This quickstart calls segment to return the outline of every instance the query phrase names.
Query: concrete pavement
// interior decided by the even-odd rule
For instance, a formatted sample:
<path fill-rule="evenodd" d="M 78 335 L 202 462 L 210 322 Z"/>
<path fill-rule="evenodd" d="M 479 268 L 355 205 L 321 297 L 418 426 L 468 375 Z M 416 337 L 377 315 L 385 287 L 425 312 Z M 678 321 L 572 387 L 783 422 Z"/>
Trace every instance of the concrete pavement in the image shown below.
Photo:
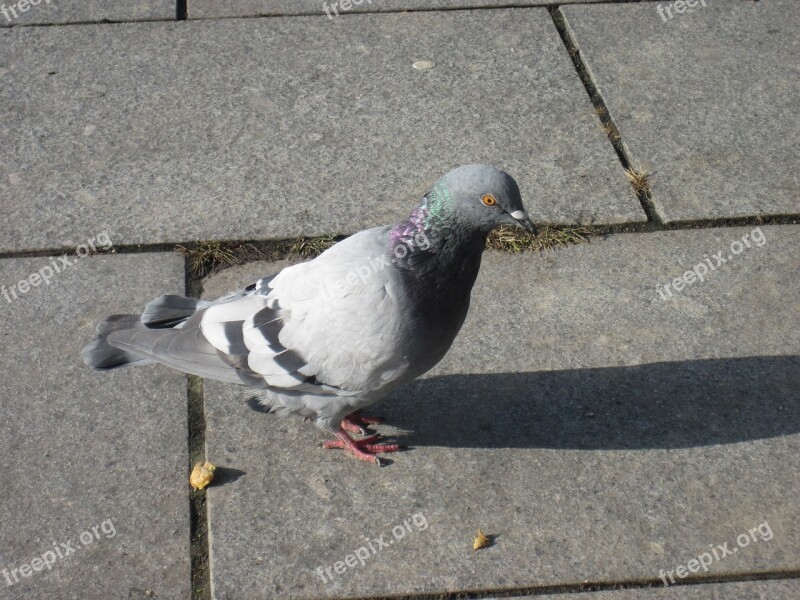
<path fill-rule="evenodd" d="M 0 202 L 6 225 L 0 231 L 2 426 L 0 598 L 349 598 L 517 595 L 588 600 L 798 597 L 800 409 L 799 248 L 797 7 L 787 0 L 754 3 L 719 0 L 678 12 L 675 2 L 520 2 L 507 9 L 490 0 L 402 0 L 362 2 L 329 19 L 323 2 L 277 0 L 96 2 L 41 2 L 0 23 Z M 451 352 L 436 369 L 375 407 L 390 421 L 379 431 L 412 446 L 378 470 L 317 446 L 324 436 L 312 426 L 255 411 L 245 389 L 211 382 L 189 387 L 184 376 L 159 366 L 93 374 L 78 355 L 103 315 L 137 311 L 161 292 L 219 295 L 300 259 L 286 251 L 205 277 L 190 271 L 176 244 L 250 240 L 263 249 L 278 241 L 327 234 L 343 235 L 403 217 L 440 173 L 465 162 L 493 162 L 515 175 L 536 224 L 588 227 L 591 241 L 538 254 L 487 251 L 467 322 Z M 206 492 L 189 492 L 190 452 L 220 465 L 219 477 Z M 624 168 L 649 172 L 648 185 L 635 191 Z M 494 540 L 489 549 L 470 550 L 479 527 Z"/>

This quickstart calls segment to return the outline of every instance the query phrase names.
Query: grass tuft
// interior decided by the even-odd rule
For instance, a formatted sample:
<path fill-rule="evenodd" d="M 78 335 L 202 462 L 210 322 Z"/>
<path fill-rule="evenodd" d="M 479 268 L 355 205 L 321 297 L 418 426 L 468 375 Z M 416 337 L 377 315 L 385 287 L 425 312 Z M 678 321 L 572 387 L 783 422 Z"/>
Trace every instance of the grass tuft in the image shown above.
<path fill-rule="evenodd" d="M 651 186 L 649 178 L 654 174 L 648 172 L 640 166 L 636 167 L 631 166 L 624 171 L 627 178 L 633 187 L 638 196 L 644 195 L 645 198 L 650 199 L 651 197 Z"/>
<path fill-rule="evenodd" d="M 504 225 L 492 231 L 487 240 L 487 248 L 512 253 L 517 253 L 527 251 L 540 251 L 551 250 L 557 247 L 571 245 L 589 241 L 590 231 L 584 227 L 566 227 L 560 228 L 548 227 L 540 228 L 539 236 L 534 236 L 528 232 L 512 225 Z"/>
<path fill-rule="evenodd" d="M 343 236 L 329 235 L 316 237 L 302 237 L 294 239 L 247 242 L 235 241 L 202 241 L 176 246 L 176 250 L 186 257 L 191 281 L 197 281 L 229 267 L 257 260 L 273 261 L 294 256 L 305 259 L 317 256 L 341 240 Z M 588 241 L 589 230 L 583 227 L 542 227 L 537 238 L 513 224 L 495 229 L 487 239 L 487 248 L 513 253 L 550 250 L 558 246 L 564 246 Z"/>
<path fill-rule="evenodd" d="M 191 274 L 198 277 L 204 277 L 228 267 L 260 258 L 262 255 L 259 249 L 253 244 L 241 242 L 227 242 L 205 241 L 192 244 L 187 246 L 179 245 L 175 248 L 186 257 Z"/>
<path fill-rule="evenodd" d="M 322 253 L 342 238 L 333 234 L 310 238 L 304 237 L 293 239 L 246 242 L 238 241 L 202 241 L 189 244 L 176 246 L 176 250 L 186 256 L 190 274 L 195 278 L 202 278 L 234 265 L 238 265 L 257 260 L 273 261 L 294 256 L 302 258 L 312 258 Z"/>
<path fill-rule="evenodd" d="M 289 248 L 290 253 L 299 255 L 304 258 L 314 257 L 320 254 L 332 246 L 337 242 L 336 236 L 332 235 L 325 235 L 320 237 L 310 238 L 302 237 L 292 242 Z"/>
<path fill-rule="evenodd" d="M 618 129 L 611 119 L 608 110 L 603 106 L 597 106 L 595 111 L 600 121 L 600 128 L 606 136 L 610 138 L 612 144 L 617 145 L 621 140 L 621 135 Z"/>

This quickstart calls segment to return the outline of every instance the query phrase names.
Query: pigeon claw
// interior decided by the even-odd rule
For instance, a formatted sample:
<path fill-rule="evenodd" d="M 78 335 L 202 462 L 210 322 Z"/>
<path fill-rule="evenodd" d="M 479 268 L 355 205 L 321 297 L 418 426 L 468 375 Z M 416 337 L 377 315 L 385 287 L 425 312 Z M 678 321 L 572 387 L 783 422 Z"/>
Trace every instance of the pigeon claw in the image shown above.
<path fill-rule="evenodd" d="M 334 448 L 342 449 L 346 450 L 362 461 L 375 463 L 379 466 L 383 466 L 381 460 L 376 454 L 381 453 L 401 451 L 404 447 L 398 444 L 380 443 L 376 443 L 380 436 L 376 434 L 364 438 L 354 439 L 348 434 L 343 424 L 336 433 L 336 440 L 330 440 L 323 442 L 323 448 L 329 449 Z"/>
<path fill-rule="evenodd" d="M 342 428 L 349 432 L 365 435 L 369 432 L 368 425 L 384 423 L 385 419 L 382 417 L 368 417 L 355 414 L 350 414 L 352 415 L 345 416 L 341 424 Z"/>

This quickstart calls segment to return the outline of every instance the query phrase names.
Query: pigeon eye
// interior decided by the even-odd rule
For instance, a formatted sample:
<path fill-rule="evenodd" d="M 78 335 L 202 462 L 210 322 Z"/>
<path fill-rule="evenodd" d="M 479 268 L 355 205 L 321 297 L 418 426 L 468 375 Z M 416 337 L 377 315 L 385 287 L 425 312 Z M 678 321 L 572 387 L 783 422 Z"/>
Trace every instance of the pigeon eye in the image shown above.
<path fill-rule="evenodd" d="M 491 206 L 495 205 L 497 201 L 496 200 L 494 196 L 490 194 L 487 194 L 482 197 L 482 203 L 487 206 Z"/>

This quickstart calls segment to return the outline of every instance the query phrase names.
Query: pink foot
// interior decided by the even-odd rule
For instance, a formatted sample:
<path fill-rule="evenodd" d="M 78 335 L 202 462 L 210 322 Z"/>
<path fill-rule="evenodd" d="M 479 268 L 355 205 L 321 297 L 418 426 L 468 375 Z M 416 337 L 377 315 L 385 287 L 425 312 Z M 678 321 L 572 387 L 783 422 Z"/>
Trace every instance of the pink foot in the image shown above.
<path fill-rule="evenodd" d="M 384 423 L 385 419 L 381 417 L 368 417 L 355 414 L 345 416 L 340 426 L 345 430 L 354 433 L 358 433 L 363 435 L 367 433 L 366 429 L 369 425 L 374 424 Z"/>
<path fill-rule="evenodd" d="M 381 444 L 375 443 L 379 438 L 378 434 L 355 440 L 349 435 L 342 424 L 339 431 L 335 434 L 337 439 L 323 442 L 323 447 L 328 449 L 335 448 L 344 449 L 350 452 L 357 458 L 362 461 L 371 462 L 381 465 L 381 459 L 376 455 L 377 453 L 401 451 L 403 446 L 396 444 Z"/>

